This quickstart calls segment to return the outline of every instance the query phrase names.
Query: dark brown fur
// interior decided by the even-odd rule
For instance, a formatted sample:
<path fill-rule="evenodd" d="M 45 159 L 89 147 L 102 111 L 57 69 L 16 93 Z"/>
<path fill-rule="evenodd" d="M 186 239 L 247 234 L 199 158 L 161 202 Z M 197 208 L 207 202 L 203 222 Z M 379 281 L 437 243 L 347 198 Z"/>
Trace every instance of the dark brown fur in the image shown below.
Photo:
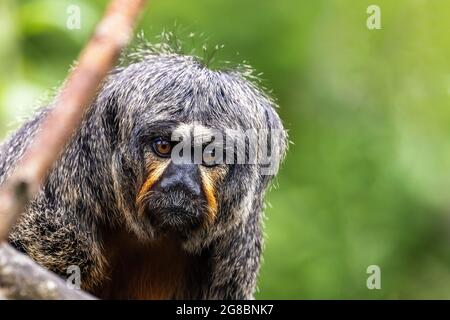
<path fill-rule="evenodd" d="M 196 285 L 195 281 L 199 281 L 200 272 L 207 272 L 201 269 L 206 260 L 200 256 L 190 254 L 182 249 L 181 243 L 175 235 L 165 235 L 149 243 L 141 244 L 133 233 L 120 231 L 109 234 L 105 244 L 105 250 L 108 254 L 107 259 L 109 265 L 108 270 L 108 280 L 94 292 L 98 297 L 106 299 L 146 299 L 157 300 L 191 298 L 195 298 L 198 293 L 191 291 Z"/>

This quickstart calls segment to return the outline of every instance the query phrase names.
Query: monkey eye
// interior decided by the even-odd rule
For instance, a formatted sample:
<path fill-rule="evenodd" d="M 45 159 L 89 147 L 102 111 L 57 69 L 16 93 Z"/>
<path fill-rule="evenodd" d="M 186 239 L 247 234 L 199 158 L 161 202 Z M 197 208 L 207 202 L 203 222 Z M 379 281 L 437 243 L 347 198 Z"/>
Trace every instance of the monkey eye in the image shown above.
<path fill-rule="evenodd" d="M 202 164 L 205 166 L 209 167 L 216 166 L 215 159 L 216 158 L 215 151 L 214 149 L 206 150 L 206 148 L 203 152 L 203 160 Z"/>
<path fill-rule="evenodd" d="M 152 146 L 153 150 L 158 156 L 166 158 L 170 156 L 172 149 L 172 145 L 171 141 L 160 138 L 159 138 L 155 140 L 154 139 Z"/>

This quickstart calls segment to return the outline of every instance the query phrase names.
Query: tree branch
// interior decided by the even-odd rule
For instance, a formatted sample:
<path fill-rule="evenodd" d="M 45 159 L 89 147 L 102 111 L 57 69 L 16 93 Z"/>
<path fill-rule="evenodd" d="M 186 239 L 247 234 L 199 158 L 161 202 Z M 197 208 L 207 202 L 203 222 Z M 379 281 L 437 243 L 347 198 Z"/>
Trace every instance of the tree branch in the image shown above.
<path fill-rule="evenodd" d="M 73 289 L 69 288 L 65 282 L 55 274 L 43 268 L 33 261 L 27 256 L 20 253 L 7 244 L 0 244 L 0 299 L 41 299 L 90 300 L 96 298 L 80 290 Z"/>
<path fill-rule="evenodd" d="M 84 113 L 94 97 L 99 86 L 109 70 L 113 67 L 121 51 L 131 38 L 133 27 L 139 13 L 145 4 L 146 0 L 113 0 L 108 7 L 103 18 L 97 26 L 93 35 L 79 57 L 79 62 L 68 78 L 55 100 L 53 108 L 42 124 L 32 143 L 25 153 L 12 174 L 4 183 L 0 191 L 0 297 L 13 298 L 50 298 L 75 299 L 86 298 L 85 294 L 69 292 L 63 281 L 53 274 L 39 266 L 7 245 L 1 243 L 6 240 L 12 227 L 39 190 L 53 164 L 59 157 L 64 148 L 82 121 Z"/>

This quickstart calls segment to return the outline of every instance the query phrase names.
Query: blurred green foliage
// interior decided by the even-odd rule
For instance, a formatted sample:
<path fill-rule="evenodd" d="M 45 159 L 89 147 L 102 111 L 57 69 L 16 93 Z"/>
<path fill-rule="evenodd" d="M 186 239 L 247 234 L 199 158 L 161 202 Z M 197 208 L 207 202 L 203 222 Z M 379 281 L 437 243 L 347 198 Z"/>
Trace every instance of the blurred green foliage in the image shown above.
<path fill-rule="evenodd" d="M 267 239 L 257 298 L 450 298 L 450 56 L 450 2 L 446 0 L 315 0 L 245 0 L 153 0 L 150 4 L 139 25 L 151 40 L 164 29 L 171 29 L 175 22 L 192 32 L 206 34 L 210 45 L 225 44 L 217 58 L 238 62 L 245 59 L 264 74 L 265 86 L 272 89 L 281 107 L 279 111 L 293 142 L 276 184 L 269 194 L 266 225 Z M 106 1 L 78 0 L 1 0 L 0 5 L 0 131 L 2 135 L 19 124 L 18 119 L 31 113 L 33 101 L 60 84 L 105 8 Z M 366 9 L 372 3 L 381 7 L 382 30 L 368 30 Z M 367 267 L 373 264 L 381 266 L 382 290 L 367 290 Z M 81 30 L 70 30 L 66 28 L 67 8 L 72 3 L 81 7 Z"/>

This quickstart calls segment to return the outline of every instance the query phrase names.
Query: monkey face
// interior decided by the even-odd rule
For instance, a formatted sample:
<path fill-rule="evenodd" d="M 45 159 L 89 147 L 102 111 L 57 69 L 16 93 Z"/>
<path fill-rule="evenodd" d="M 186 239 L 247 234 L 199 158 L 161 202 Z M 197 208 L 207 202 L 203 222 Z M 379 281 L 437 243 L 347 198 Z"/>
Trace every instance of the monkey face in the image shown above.
<path fill-rule="evenodd" d="M 137 195 L 137 204 L 140 209 L 139 213 L 145 219 L 149 219 L 150 224 L 157 230 L 164 232 L 169 231 L 175 231 L 184 237 L 191 232 L 201 228 L 207 228 L 208 225 L 213 224 L 218 211 L 217 194 L 217 188 L 223 181 L 227 171 L 226 165 L 214 163 L 214 159 L 203 155 L 212 153 L 204 152 L 203 144 L 193 145 L 190 138 L 179 142 L 171 140 L 172 138 L 157 137 L 152 139 L 150 147 L 146 154 L 146 178 Z M 179 155 L 182 157 L 175 160 L 176 156 L 173 152 L 176 146 L 181 147 L 186 156 L 186 150 L 193 151 L 185 158 L 182 151 Z M 193 158 L 196 153 L 200 153 L 202 157 L 199 163 Z M 186 125 L 179 125 L 186 130 Z"/>
<path fill-rule="evenodd" d="M 252 210 L 260 210 L 267 185 L 276 172 L 286 147 L 286 135 L 280 120 L 274 109 L 274 103 L 254 85 L 237 72 L 212 71 L 193 58 L 176 55 L 148 56 L 143 62 L 133 64 L 114 73 L 102 91 L 97 104 L 110 106 L 104 122 L 110 125 L 106 131 L 111 132 L 113 155 L 113 173 L 116 200 L 127 224 L 142 239 L 148 239 L 161 232 L 176 232 L 189 242 L 203 245 L 245 220 Z M 244 141 L 245 148 L 229 147 L 227 143 L 236 131 L 245 134 L 235 141 Z M 269 147 L 270 159 L 269 171 L 265 171 L 264 146 Z"/>

